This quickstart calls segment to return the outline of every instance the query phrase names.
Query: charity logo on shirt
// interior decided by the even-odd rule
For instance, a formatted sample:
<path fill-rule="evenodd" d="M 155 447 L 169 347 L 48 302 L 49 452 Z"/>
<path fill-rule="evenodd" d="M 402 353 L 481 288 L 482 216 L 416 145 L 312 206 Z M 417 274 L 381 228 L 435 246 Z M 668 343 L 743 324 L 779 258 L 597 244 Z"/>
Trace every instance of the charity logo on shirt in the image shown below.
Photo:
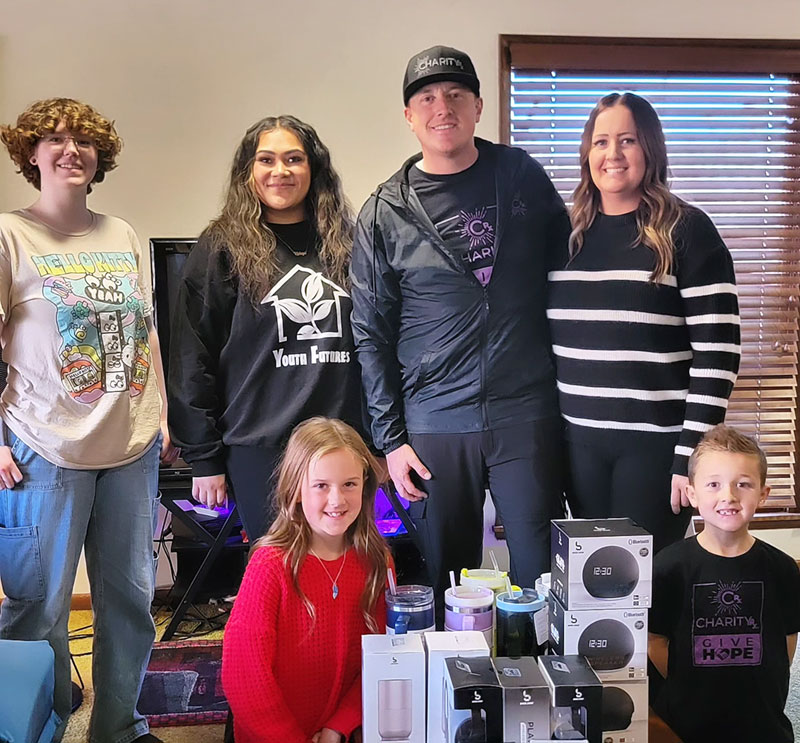
<path fill-rule="evenodd" d="M 764 584 L 760 581 L 719 581 L 714 583 L 694 584 L 693 589 L 692 614 L 692 641 L 694 666 L 707 666 L 716 667 L 727 666 L 760 665 L 762 658 L 762 617 L 764 594 Z"/>
<path fill-rule="evenodd" d="M 496 212 L 496 206 L 489 206 L 460 211 L 456 217 L 443 220 L 435 226 L 444 240 L 452 246 L 457 240 L 460 244 L 457 248 L 466 267 L 471 270 L 481 284 L 486 286 L 491 278 L 494 261 L 495 226 L 492 213 Z"/>
<path fill-rule="evenodd" d="M 297 351 L 295 347 L 297 342 L 310 342 L 331 338 L 343 338 L 343 314 L 341 299 L 350 296 L 342 288 L 316 271 L 296 264 L 270 291 L 261 301 L 262 305 L 270 304 L 276 313 L 278 344 L 294 346 L 291 350 L 279 347 L 273 351 L 276 368 L 323 363 L 350 363 L 350 350 L 324 350 L 314 343 L 307 350 Z"/>
<path fill-rule="evenodd" d="M 98 252 L 74 254 L 54 254 L 30 257 L 39 275 L 43 277 L 42 296 L 56 306 L 56 325 L 61 341 L 59 349 L 62 385 L 77 402 L 93 403 L 105 394 L 128 392 L 132 398 L 143 392 L 151 364 L 148 334 L 144 318 L 144 301 L 139 288 L 137 260 L 133 252 Z"/>

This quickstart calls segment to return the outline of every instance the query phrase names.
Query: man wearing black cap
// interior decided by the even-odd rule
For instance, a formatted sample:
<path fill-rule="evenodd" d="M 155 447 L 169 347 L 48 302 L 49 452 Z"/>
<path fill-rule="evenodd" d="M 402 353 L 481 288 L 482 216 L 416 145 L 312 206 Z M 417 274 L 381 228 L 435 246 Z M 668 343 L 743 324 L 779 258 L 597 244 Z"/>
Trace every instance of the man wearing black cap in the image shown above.
<path fill-rule="evenodd" d="M 562 516 L 562 464 L 561 431 L 545 306 L 546 276 L 550 258 L 569 236 L 569 223 L 563 202 L 540 166 L 523 151 L 473 137 L 482 109 L 479 81 L 470 58 L 459 50 L 439 46 L 423 51 L 409 60 L 403 84 L 405 117 L 423 150 L 373 193 L 359 214 L 352 260 L 353 325 L 375 443 L 386 454 L 390 475 L 400 494 L 412 501 L 410 512 L 420 534 L 441 617 L 441 598 L 450 572 L 481 565 L 484 491 L 488 485 L 507 536 L 514 582 L 531 587 L 537 575 L 549 569 L 549 520 Z"/>

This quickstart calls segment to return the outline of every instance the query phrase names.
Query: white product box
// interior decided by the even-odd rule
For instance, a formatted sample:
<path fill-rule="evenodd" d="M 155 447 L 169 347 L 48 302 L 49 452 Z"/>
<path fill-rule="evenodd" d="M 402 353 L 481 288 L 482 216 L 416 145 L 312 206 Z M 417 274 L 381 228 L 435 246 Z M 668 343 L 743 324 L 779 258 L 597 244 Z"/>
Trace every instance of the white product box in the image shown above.
<path fill-rule="evenodd" d="M 427 730 L 429 743 L 439 743 L 442 737 L 443 689 L 445 670 L 445 659 L 449 657 L 471 658 L 480 657 L 488 657 L 490 653 L 487 642 L 482 632 L 473 630 L 452 632 L 427 632 L 423 634 L 427 659 L 428 693 L 428 713 Z"/>
<path fill-rule="evenodd" d="M 608 608 L 649 608 L 651 604 L 653 539 L 651 535 L 628 519 L 602 519 L 598 520 L 556 520 L 551 523 L 551 591 L 566 609 Z"/>
<path fill-rule="evenodd" d="M 601 680 L 632 679 L 645 679 L 647 674 L 648 609 L 600 609 L 568 610 L 551 594 L 549 601 L 549 623 L 550 646 L 553 653 L 560 655 L 580 655 L 586 658 Z"/>
<path fill-rule="evenodd" d="M 362 635 L 363 736 L 365 741 L 376 743 L 426 743 L 426 678 L 425 653 L 422 637 L 418 634 L 400 635 Z"/>
<path fill-rule="evenodd" d="M 603 743 L 648 743 L 648 716 L 649 710 L 648 687 L 648 678 L 637 680 L 604 681 L 602 707 Z"/>

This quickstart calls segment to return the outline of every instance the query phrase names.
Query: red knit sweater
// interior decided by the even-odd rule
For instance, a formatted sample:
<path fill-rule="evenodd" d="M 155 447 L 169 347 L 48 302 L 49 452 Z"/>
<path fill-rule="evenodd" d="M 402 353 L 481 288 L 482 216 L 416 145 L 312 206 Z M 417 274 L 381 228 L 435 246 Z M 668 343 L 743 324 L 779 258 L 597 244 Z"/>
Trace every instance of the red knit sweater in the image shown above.
<path fill-rule="evenodd" d="M 326 727 L 348 736 L 361 724 L 361 635 L 369 633 L 359 607 L 367 571 L 352 549 L 348 550 L 344 567 L 338 580 L 339 596 L 333 600 L 331 579 L 315 556 L 308 555 L 299 569 L 299 585 L 316 608 L 316 623 L 312 621 L 293 585 L 289 571 L 283 565 L 283 552 L 273 547 L 263 547 L 252 555 L 225 631 L 223 650 L 223 686 L 234 717 L 236 743 L 308 743 L 316 732 Z M 375 616 L 379 628 L 384 628 L 386 616 L 385 597 L 381 594 Z M 344 558 L 324 563 L 334 579 Z"/>

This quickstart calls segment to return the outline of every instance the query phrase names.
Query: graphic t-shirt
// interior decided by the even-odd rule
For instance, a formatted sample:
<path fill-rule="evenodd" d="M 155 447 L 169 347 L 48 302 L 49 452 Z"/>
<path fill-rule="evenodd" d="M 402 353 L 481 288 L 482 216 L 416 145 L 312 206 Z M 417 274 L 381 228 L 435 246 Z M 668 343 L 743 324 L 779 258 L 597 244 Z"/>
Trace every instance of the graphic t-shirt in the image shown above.
<path fill-rule="evenodd" d="M 685 743 L 696 743 L 719 740 L 728 743 L 762 741 L 777 743 L 794 741 L 792 726 L 784 713 L 789 681 L 789 662 L 786 637 L 800 631 L 800 571 L 790 556 L 759 540 L 742 556 L 727 558 L 711 554 L 701 547 L 695 537 L 664 548 L 655 558 L 653 607 L 649 615 L 650 632 L 669 638 L 668 676 L 660 700 L 659 710 Z"/>
<path fill-rule="evenodd" d="M 160 404 L 145 319 L 152 313 L 148 260 L 143 259 L 134 230 L 121 219 L 94 213 L 94 225 L 83 235 L 64 235 L 47 227 L 26 210 L 0 215 L 0 337 L 4 362 L 8 363 L 8 383 L 0 401 L 0 415 L 8 427 L 32 449 L 58 466 L 80 469 L 108 468 L 128 463 L 141 455 L 159 432 Z"/>
<path fill-rule="evenodd" d="M 436 175 L 425 173 L 416 165 L 409 170 L 409 182 L 418 196 L 423 207 L 449 251 L 466 265 L 484 287 L 491 278 L 495 257 L 495 242 L 497 218 L 497 209 L 494 165 L 489 155 L 484 152 L 471 167 L 459 173 L 444 175 Z"/>

